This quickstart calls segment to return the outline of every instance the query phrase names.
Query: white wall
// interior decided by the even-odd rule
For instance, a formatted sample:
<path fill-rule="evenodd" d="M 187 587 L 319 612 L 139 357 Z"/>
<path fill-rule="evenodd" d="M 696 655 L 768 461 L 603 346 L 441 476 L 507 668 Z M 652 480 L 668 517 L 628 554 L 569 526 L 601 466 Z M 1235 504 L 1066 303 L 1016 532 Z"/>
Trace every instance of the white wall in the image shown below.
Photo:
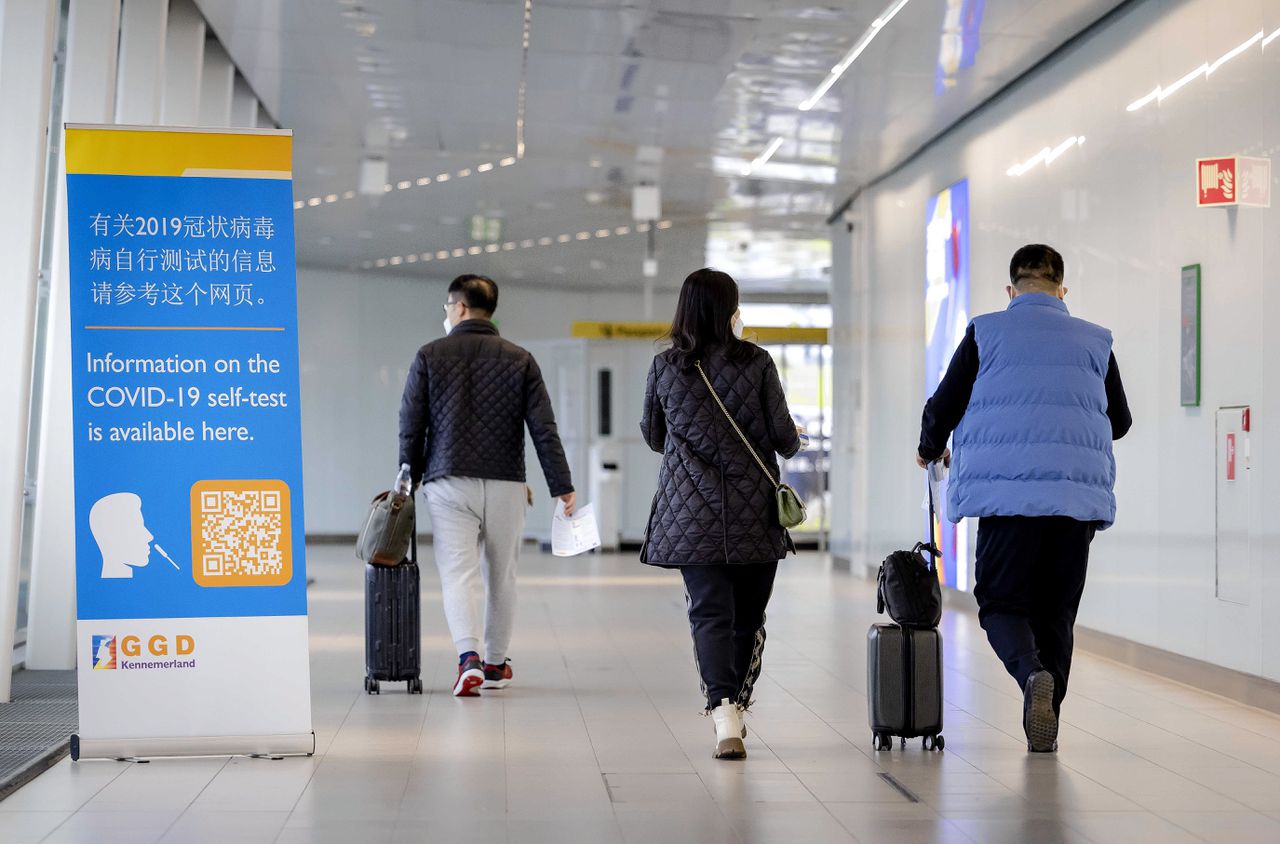
<path fill-rule="evenodd" d="M 418 347 L 443 335 L 441 306 L 446 299 L 447 279 L 426 280 L 375 272 L 349 273 L 301 267 L 298 273 L 305 509 L 308 534 L 355 534 L 372 495 L 389 486 L 397 470 L 399 402 L 408 368 Z M 574 320 L 632 320 L 642 307 L 642 291 L 588 293 L 540 288 L 533 282 L 504 282 L 500 279 L 500 303 L 496 317 L 503 335 L 518 344 L 569 337 Z M 655 310 L 659 318 L 667 318 L 674 310 L 674 296 L 659 294 Z M 546 497 L 537 464 L 528 467 L 534 489 Z M 574 482 L 585 492 L 586 478 Z"/>
<path fill-rule="evenodd" d="M 851 545 L 870 563 L 913 540 L 918 527 L 919 481 L 912 463 L 923 399 L 924 206 L 931 195 L 962 177 L 970 178 L 972 306 L 976 314 L 1004 307 L 1008 257 L 1022 243 L 1046 241 L 1064 252 L 1072 313 L 1110 327 L 1135 420 L 1131 434 L 1117 445 L 1119 518 L 1095 543 L 1080 621 L 1083 625 L 1235 669 L 1280 680 L 1280 530 L 1273 512 L 1280 501 L 1280 381 L 1275 370 L 1280 319 L 1280 208 L 1196 209 L 1194 159 L 1236 153 L 1277 157 L 1280 152 L 1280 38 L 1264 50 L 1256 44 L 1207 78 L 1198 78 L 1162 102 L 1131 113 L 1125 107 L 1162 83 L 1167 86 L 1263 30 L 1269 35 L 1280 27 L 1280 7 L 1272 0 L 1236 0 L 1227 8 L 1213 0 L 1149 0 L 1130 8 L 859 199 L 852 210 L 857 217 L 854 273 L 837 280 L 837 286 L 869 285 L 862 312 L 849 290 L 833 295 L 837 325 L 866 324 L 849 342 L 867 354 L 858 371 L 866 379 L 868 448 L 841 496 L 855 525 Z M 1253 593 L 1245 606 L 1215 597 L 1215 408 L 1239 403 L 1253 405 L 1251 526 Z M 1203 267 L 1203 407 L 1183 410 L 1179 402 L 1179 267 L 1196 262 Z M 1008 167 L 1077 134 L 1088 142 L 1019 177 L 1005 175 Z M 848 394 L 837 392 L 837 419 L 850 411 Z"/>

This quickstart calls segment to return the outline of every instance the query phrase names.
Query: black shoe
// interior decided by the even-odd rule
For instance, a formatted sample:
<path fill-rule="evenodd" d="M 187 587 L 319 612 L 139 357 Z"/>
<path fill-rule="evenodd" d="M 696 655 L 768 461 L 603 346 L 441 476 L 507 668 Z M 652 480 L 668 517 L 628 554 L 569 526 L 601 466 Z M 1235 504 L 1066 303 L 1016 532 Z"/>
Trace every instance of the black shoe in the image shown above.
<path fill-rule="evenodd" d="M 487 689 L 504 689 L 512 683 L 513 675 L 510 660 L 506 660 L 501 664 L 492 664 L 487 662 L 483 663 L 484 681 L 482 688 Z"/>
<path fill-rule="evenodd" d="M 1028 742 L 1028 751 L 1035 753 L 1048 753 L 1057 751 L 1058 718 L 1053 703 L 1055 688 L 1055 680 L 1049 672 L 1042 670 L 1031 673 L 1024 690 L 1024 729 Z"/>

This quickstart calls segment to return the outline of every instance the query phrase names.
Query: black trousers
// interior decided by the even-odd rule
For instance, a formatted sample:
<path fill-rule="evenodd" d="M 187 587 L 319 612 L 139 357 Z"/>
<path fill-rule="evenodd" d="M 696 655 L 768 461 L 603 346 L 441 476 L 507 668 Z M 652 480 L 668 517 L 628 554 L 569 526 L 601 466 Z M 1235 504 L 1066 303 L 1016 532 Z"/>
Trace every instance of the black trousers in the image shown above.
<path fill-rule="evenodd" d="M 1073 650 L 1073 629 L 1085 582 L 1089 550 L 1097 524 L 1064 517 L 998 517 L 980 518 L 977 539 L 974 595 L 978 601 L 980 622 L 991 645 L 1022 690 L 1033 671 L 1048 670 L 1055 679 L 1054 709 L 1058 711 L 1066 692 Z"/>
<path fill-rule="evenodd" d="M 760 673 L 765 637 L 765 610 L 771 594 L 777 569 L 777 562 L 726 565 L 720 564 L 679 567 L 686 587 L 686 598 L 697 666 L 709 710 L 719 706 L 724 698 L 745 706 L 750 703 L 754 685 Z"/>

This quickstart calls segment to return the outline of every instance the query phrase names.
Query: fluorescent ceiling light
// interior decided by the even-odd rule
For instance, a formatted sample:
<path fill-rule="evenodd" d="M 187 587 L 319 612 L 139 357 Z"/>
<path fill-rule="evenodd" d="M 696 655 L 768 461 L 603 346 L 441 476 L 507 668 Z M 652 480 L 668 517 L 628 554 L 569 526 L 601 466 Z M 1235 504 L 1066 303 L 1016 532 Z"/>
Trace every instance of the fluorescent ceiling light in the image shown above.
<path fill-rule="evenodd" d="M 752 161 L 751 166 L 753 170 L 768 162 L 781 146 L 784 140 L 781 136 L 774 138 L 768 146 L 757 158 Z"/>
<path fill-rule="evenodd" d="M 1009 176 L 1021 176 L 1042 162 L 1047 166 L 1074 146 L 1082 145 L 1085 141 L 1085 136 L 1072 136 L 1053 148 L 1046 146 L 1025 162 L 1010 167 L 1005 173 Z"/>
<path fill-rule="evenodd" d="M 1201 77 L 1207 78 L 1228 62 L 1240 56 L 1257 43 L 1263 48 L 1280 35 L 1280 28 L 1267 37 L 1262 29 L 1211 63 L 1205 62 L 1167 87 L 1158 85 L 1148 94 L 1130 103 L 1125 109 L 1130 112 L 1138 111 L 1153 102 L 1162 102 L 1182 88 Z"/>
<path fill-rule="evenodd" d="M 1207 68 L 1206 75 L 1210 75 L 1222 65 L 1233 59 L 1264 38 L 1264 32 L 1261 29 L 1248 40 L 1222 56 Z"/>
<path fill-rule="evenodd" d="M 875 19 L 869 27 L 818 87 L 799 106 L 800 111 L 809 111 L 820 101 L 864 51 L 868 48 L 874 39 L 901 10 L 910 0 L 895 0 L 880 16 Z"/>
<path fill-rule="evenodd" d="M 367 269 L 374 266 L 379 268 L 421 261 L 444 260 L 463 257 L 497 253 L 501 251 L 511 251 L 517 248 L 528 248 L 536 245 L 548 246 L 557 241 L 562 244 L 585 241 L 592 239 L 632 233 L 633 229 L 625 225 L 612 230 L 605 228 L 592 231 L 585 231 L 575 234 L 562 234 L 555 238 L 544 236 L 537 239 L 529 238 L 519 242 L 511 241 L 500 244 L 496 243 L 455 248 L 451 250 L 440 250 L 434 253 L 426 252 L 388 258 L 380 258 L 375 261 L 367 261 L 360 265 Z M 674 220 L 661 220 L 654 225 L 658 229 L 666 230 L 674 227 Z M 637 232 L 647 232 L 650 228 L 649 224 L 642 224 L 633 230 Z"/>

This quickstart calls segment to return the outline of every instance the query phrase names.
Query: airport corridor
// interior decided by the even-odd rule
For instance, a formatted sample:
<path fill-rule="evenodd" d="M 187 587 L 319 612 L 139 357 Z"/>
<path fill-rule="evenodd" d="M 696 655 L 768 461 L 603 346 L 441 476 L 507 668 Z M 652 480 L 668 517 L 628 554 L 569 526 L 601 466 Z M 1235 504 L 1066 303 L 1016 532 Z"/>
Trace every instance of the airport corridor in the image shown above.
<path fill-rule="evenodd" d="M 434 567 L 423 559 L 424 696 L 406 696 L 403 684 L 384 684 L 380 697 L 363 693 L 363 568 L 345 545 L 309 547 L 312 688 L 318 747 L 315 757 L 274 761 L 243 758 L 157 760 L 149 764 L 63 761 L 0 805 L 0 840 L 7 842 L 361 842 L 835 842 L 1274 841 L 1280 839 L 1280 718 L 1078 651 L 1057 755 L 1029 755 L 1020 729 L 1021 697 L 992 654 L 971 613 L 949 609 L 945 616 L 945 753 L 925 753 L 917 740 L 885 754 L 872 751 L 866 712 L 865 634 L 875 617 L 872 582 L 830 570 L 824 557 L 811 553 L 784 562 L 770 609 L 764 671 L 749 724 L 746 761 L 713 761 L 711 720 L 702 718 L 682 590 L 676 575 L 648 569 L 629 554 L 560 559 L 528 550 L 522 563 L 521 606 L 513 651 L 514 685 L 474 700 L 450 696 L 456 657 L 446 634 Z"/>

